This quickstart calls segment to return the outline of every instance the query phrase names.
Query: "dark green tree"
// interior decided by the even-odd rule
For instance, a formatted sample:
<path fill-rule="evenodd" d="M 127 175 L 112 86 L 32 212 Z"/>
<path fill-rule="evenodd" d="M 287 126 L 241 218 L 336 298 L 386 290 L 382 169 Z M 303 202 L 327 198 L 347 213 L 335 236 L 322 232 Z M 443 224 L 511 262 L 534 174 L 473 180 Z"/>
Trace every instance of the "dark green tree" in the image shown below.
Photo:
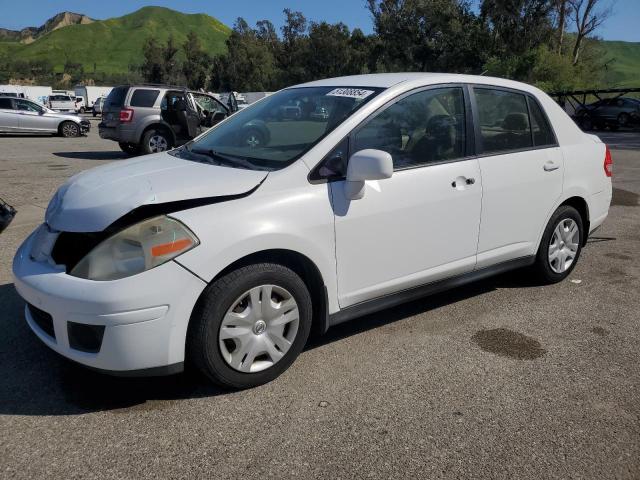
<path fill-rule="evenodd" d="M 179 50 L 179 49 L 175 42 L 173 35 L 171 35 L 162 49 L 162 65 L 165 81 L 172 84 L 178 84 L 180 79 L 177 55 Z"/>
<path fill-rule="evenodd" d="M 373 50 L 378 68 L 388 71 L 428 71 L 479 72 L 486 56 L 486 45 L 483 40 L 483 28 L 479 19 L 474 15 L 467 2 L 456 0 L 368 0 L 368 7 L 373 17 L 378 41 Z"/>
<path fill-rule="evenodd" d="M 263 39 L 259 38 L 257 32 L 249 26 L 244 19 L 240 18 L 236 22 L 232 32 L 226 43 L 227 47 L 227 52 L 214 58 L 211 74 L 211 86 L 212 90 L 235 91 L 269 91 L 277 88 L 275 59 L 271 47 Z"/>
<path fill-rule="evenodd" d="M 200 89 L 205 87 L 207 83 L 208 70 L 211 62 L 211 58 L 204 50 L 196 33 L 192 31 L 188 34 L 186 42 L 182 46 L 185 56 L 185 60 L 182 66 L 182 70 L 188 87 L 192 89 Z"/>
<path fill-rule="evenodd" d="M 165 74 L 162 48 L 155 38 L 148 38 L 145 43 L 143 49 L 143 53 L 144 61 L 140 69 L 144 81 L 151 83 L 163 83 L 165 80 Z"/>

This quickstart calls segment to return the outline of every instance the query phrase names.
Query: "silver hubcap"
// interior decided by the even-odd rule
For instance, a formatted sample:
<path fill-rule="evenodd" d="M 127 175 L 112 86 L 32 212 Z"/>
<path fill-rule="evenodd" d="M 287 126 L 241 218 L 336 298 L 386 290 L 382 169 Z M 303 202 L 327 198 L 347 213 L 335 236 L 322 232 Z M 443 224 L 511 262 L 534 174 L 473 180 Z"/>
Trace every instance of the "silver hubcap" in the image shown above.
<path fill-rule="evenodd" d="M 246 142 L 247 144 L 250 148 L 255 148 L 259 146 L 260 144 L 260 140 L 257 136 L 253 135 L 252 135 L 248 137 Z"/>
<path fill-rule="evenodd" d="M 296 337 L 299 325 L 299 311 L 296 301 L 286 289 L 275 285 L 262 285 L 253 288 L 242 295 L 235 301 L 224 316 L 219 333 L 219 347 L 224 359 L 233 369 L 246 373 L 254 373 L 262 371 L 272 366 L 282 359 L 292 345 Z"/>
<path fill-rule="evenodd" d="M 569 269 L 575 260 L 579 247 L 579 230 L 576 222 L 572 219 L 562 219 L 556 227 L 550 241 L 548 252 L 548 259 L 552 270 L 556 273 L 563 273 Z"/>
<path fill-rule="evenodd" d="M 149 148 L 153 153 L 166 151 L 168 146 L 167 140 L 163 137 L 159 135 L 155 135 L 150 138 L 149 143 Z"/>
<path fill-rule="evenodd" d="M 63 126 L 63 132 L 64 136 L 76 136 L 78 130 L 76 126 L 72 124 L 67 124 Z"/>

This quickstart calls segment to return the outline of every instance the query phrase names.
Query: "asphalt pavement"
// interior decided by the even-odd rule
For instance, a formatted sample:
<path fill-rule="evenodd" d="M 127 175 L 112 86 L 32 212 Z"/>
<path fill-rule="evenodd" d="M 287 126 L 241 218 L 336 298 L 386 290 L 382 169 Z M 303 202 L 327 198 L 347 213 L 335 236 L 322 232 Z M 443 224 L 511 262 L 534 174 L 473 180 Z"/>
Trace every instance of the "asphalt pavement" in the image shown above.
<path fill-rule="evenodd" d="M 18 207 L 18 217 L 0 237 L 0 478 L 341 478 L 503 478 L 507 479 L 576 478 L 640 478 L 640 149 L 640 134 L 606 133 L 614 158 L 614 198 L 608 221 L 591 238 L 569 280 L 555 286 L 539 286 L 518 271 L 368 316 L 333 329 L 324 337 L 314 341 L 282 377 L 265 386 L 242 392 L 221 391 L 196 374 L 147 379 L 118 379 L 91 372 L 61 359 L 39 342 L 23 321 L 23 304 L 11 282 L 10 261 L 19 244 L 41 220 L 49 198 L 63 181 L 78 171 L 124 158 L 115 144 L 98 138 L 94 129 L 87 138 L 0 137 L 0 195 Z"/>

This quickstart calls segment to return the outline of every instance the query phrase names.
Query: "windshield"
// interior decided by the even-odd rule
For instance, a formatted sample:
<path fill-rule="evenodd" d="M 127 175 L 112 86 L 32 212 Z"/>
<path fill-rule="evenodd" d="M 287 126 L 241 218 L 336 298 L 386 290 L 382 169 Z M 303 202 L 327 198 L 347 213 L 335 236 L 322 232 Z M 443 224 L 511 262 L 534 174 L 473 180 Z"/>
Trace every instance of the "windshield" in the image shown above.
<path fill-rule="evenodd" d="M 276 170 L 288 166 L 309 150 L 353 113 L 377 95 L 383 89 L 366 87 L 301 87 L 281 91 L 233 115 L 229 119 L 200 138 L 171 153 L 189 160 L 202 161 L 203 156 L 210 158 L 212 163 L 261 170 Z"/>

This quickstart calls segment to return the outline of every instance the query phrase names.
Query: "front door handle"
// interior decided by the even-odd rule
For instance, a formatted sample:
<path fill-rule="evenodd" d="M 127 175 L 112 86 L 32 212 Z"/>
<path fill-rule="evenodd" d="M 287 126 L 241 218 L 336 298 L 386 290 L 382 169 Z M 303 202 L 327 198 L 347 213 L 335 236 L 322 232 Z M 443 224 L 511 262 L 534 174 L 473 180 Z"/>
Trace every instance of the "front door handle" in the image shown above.
<path fill-rule="evenodd" d="M 544 170 L 548 172 L 556 170 L 560 168 L 560 166 L 552 162 L 548 162 L 543 166 Z"/>
<path fill-rule="evenodd" d="M 475 184 L 475 178 L 459 177 L 458 176 L 451 184 L 452 188 L 459 189 L 464 189 L 465 184 L 469 186 Z"/>

